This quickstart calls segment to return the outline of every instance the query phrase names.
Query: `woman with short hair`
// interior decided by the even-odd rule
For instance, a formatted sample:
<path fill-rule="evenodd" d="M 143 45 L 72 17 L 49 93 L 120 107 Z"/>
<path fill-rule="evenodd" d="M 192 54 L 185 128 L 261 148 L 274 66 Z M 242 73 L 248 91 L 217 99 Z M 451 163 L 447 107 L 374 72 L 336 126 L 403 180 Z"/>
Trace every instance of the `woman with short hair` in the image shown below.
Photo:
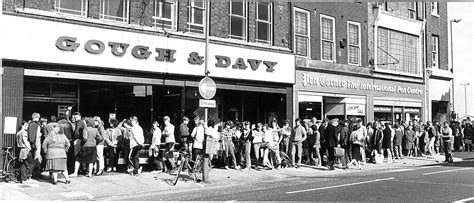
<path fill-rule="evenodd" d="M 47 162 L 46 163 L 46 170 L 52 173 L 53 180 L 53 184 L 56 185 L 58 181 L 58 173 L 61 172 L 66 179 L 65 183 L 68 184 L 70 183 L 67 167 L 67 156 L 66 152 L 69 150 L 70 144 L 66 136 L 60 131 L 60 126 L 56 123 L 52 123 L 47 125 L 52 127 L 48 134 L 44 141 L 43 140 L 42 148 L 46 155 Z"/>

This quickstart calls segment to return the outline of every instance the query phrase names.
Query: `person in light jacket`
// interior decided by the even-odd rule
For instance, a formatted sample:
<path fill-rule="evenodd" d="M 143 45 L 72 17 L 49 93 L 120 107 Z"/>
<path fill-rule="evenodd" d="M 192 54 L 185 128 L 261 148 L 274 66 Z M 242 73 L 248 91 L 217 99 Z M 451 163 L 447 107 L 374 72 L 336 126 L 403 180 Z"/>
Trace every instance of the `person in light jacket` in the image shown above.
<path fill-rule="evenodd" d="M 105 134 L 106 150 L 107 167 L 107 172 L 116 171 L 117 169 L 119 156 L 121 151 L 123 151 L 123 148 L 119 146 L 123 138 L 122 131 L 119 126 L 119 121 L 116 119 L 110 119 L 109 124 L 110 122 L 110 127 L 105 133 Z"/>
<path fill-rule="evenodd" d="M 52 173 L 53 180 L 53 184 L 56 185 L 58 181 L 58 172 L 61 172 L 65 178 L 65 183 L 68 184 L 70 183 L 67 167 L 67 152 L 71 146 L 69 141 L 67 137 L 61 131 L 60 133 L 60 128 L 59 124 L 55 123 L 49 123 L 52 129 L 46 137 L 42 144 L 42 148 L 46 155 L 47 162 L 46 163 L 46 170 Z"/>
<path fill-rule="evenodd" d="M 153 124 L 153 130 L 152 128 L 153 135 L 152 140 L 150 144 L 149 151 L 149 157 L 151 161 L 150 163 L 154 164 L 156 168 L 151 172 L 154 173 L 158 173 L 162 171 L 163 169 L 163 157 L 161 152 L 160 154 L 160 149 L 162 133 L 159 125 L 158 121 L 154 121 Z"/>
<path fill-rule="evenodd" d="M 194 140 L 192 148 L 192 159 L 195 160 L 196 160 L 197 156 L 203 154 L 202 149 L 203 151 L 203 144 L 205 136 L 205 130 L 204 126 L 205 126 L 204 120 L 199 120 L 199 117 L 195 117 L 194 120 L 194 121 L 196 125 L 193 130 L 191 136 L 193 139 Z"/>

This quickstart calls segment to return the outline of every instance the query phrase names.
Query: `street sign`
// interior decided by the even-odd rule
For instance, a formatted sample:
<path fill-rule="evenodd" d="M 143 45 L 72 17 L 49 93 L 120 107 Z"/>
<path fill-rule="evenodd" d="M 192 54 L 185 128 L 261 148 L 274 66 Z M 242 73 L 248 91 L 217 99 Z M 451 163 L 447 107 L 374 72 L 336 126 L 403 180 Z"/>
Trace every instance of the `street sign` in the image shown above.
<path fill-rule="evenodd" d="M 199 107 L 208 108 L 216 108 L 216 100 L 208 100 L 200 99 L 199 102 Z"/>
<path fill-rule="evenodd" d="M 201 96 L 205 99 L 211 99 L 215 96 L 216 92 L 216 85 L 214 81 L 210 78 L 206 76 L 200 81 L 199 86 L 199 92 Z"/>

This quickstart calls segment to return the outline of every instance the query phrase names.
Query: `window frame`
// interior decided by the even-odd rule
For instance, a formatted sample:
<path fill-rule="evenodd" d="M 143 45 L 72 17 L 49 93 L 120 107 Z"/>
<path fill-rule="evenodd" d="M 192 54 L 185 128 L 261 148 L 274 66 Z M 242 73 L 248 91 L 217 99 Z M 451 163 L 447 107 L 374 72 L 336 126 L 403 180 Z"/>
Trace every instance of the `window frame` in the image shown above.
<path fill-rule="evenodd" d="M 305 10 L 300 8 L 294 7 L 293 12 L 293 48 L 295 55 L 308 58 L 311 58 L 311 33 L 310 25 L 311 15 L 310 11 Z M 298 12 L 305 13 L 307 17 L 307 23 L 306 21 L 307 31 L 308 29 L 307 35 L 303 35 L 299 34 L 296 33 L 296 12 Z M 301 37 L 305 37 L 307 42 L 307 56 L 301 55 L 298 54 L 296 50 L 296 38 L 297 36 Z"/>
<path fill-rule="evenodd" d="M 335 63 L 336 61 L 336 42 L 335 23 L 335 18 L 327 15 L 321 14 L 320 15 L 320 52 L 321 61 L 331 62 Z M 332 30 L 333 40 L 331 41 L 323 39 L 323 27 L 322 29 L 323 24 L 322 22 L 323 18 L 329 19 L 332 20 Z M 333 48 L 332 53 L 333 51 L 332 56 L 333 56 L 331 60 L 323 59 L 323 41 L 330 42 L 334 43 L 332 45 Z"/>
<path fill-rule="evenodd" d="M 439 36 L 435 35 L 431 35 L 431 67 L 439 69 Z M 435 57 L 435 61 L 434 59 L 433 57 Z M 435 47 L 436 45 L 436 49 Z"/>
<path fill-rule="evenodd" d="M 431 15 L 434 16 L 439 17 L 439 2 L 431 2 Z"/>
<path fill-rule="evenodd" d="M 229 4 L 229 9 L 230 7 L 229 14 L 229 32 L 228 36 L 229 38 L 238 40 L 247 41 L 248 39 L 248 4 L 247 0 L 242 0 L 244 1 L 230 1 Z M 244 29 L 242 30 L 242 34 L 245 36 L 240 36 L 232 35 L 232 17 L 236 17 L 241 18 L 244 20 L 243 26 L 244 24 Z M 245 16 L 241 16 L 234 14 L 232 14 L 232 3 L 234 3 L 235 2 L 242 3 L 243 7 L 243 15 Z"/>
<path fill-rule="evenodd" d="M 87 17 L 88 11 L 88 0 L 80 0 L 81 2 L 81 11 L 72 10 L 73 11 L 82 13 L 80 14 L 75 14 L 63 12 L 60 11 L 63 10 L 69 10 L 71 11 L 71 9 L 64 9 L 66 8 L 61 9 L 60 5 L 62 0 L 55 0 L 54 3 L 54 11 L 55 13 L 59 13 L 65 15 L 71 15 L 76 16 Z M 85 10 L 82 10 L 83 9 Z"/>
<path fill-rule="evenodd" d="M 347 61 L 349 65 L 361 66 L 361 53 L 362 49 L 361 44 L 361 23 L 352 21 L 347 21 L 347 57 Z M 350 44 L 349 35 L 349 29 L 350 25 L 356 25 L 358 28 L 358 43 L 357 48 L 359 49 L 358 56 L 358 64 L 350 63 L 350 58 L 349 51 L 350 51 L 349 47 L 352 46 L 356 47 L 356 46 Z"/>
<path fill-rule="evenodd" d="M 273 2 L 256 2 L 256 19 L 255 17 L 256 25 L 256 35 L 255 39 L 257 43 L 259 43 L 271 45 L 273 44 Z M 261 22 L 269 24 L 269 31 L 268 36 L 269 34 L 269 40 L 267 41 L 258 39 L 258 27 L 259 29 L 258 23 Z M 258 10 L 259 3 L 269 3 L 268 6 L 268 21 L 262 20 L 261 21 L 258 17 L 259 15 Z"/>
<path fill-rule="evenodd" d="M 379 48 L 375 48 L 375 71 L 380 72 L 399 75 L 404 75 L 421 78 L 423 73 L 422 63 L 421 59 L 422 55 L 422 51 L 421 50 L 422 48 L 420 44 L 421 42 L 421 36 L 403 32 L 392 29 L 385 27 L 377 26 L 375 30 L 375 37 L 376 47 L 380 46 L 379 37 L 379 29 L 383 29 L 387 30 L 387 39 L 388 41 L 387 52 L 390 52 L 391 46 L 390 39 L 391 41 L 391 32 L 397 32 L 405 35 L 409 35 L 415 37 L 416 37 L 416 43 L 415 47 L 416 47 L 417 56 L 415 62 L 416 64 L 415 69 L 416 67 L 415 72 L 418 72 L 418 74 L 416 73 L 405 72 L 397 71 L 389 69 L 384 69 L 380 68 L 378 64 L 383 63 L 379 61 L 379 54 L 383 53 L 377 49 Z M 404 59 L 403 58 L 398 60 L 401 62 L 406 59 Z"/>
<path fill-rule="evenodd" d="M 190 1 L 188 4 L 188 22 L 187 20 L 188 31 L 195 34 L 202 34 L 202 36 L 205 32 L 205 31 L 206 23 L 207 25 L 205 14 L 206 16 L 207 10 L 207 5 L 204 1 L 203 4 L 203 8 L 195 6 L 195 1 Z M 203 11 L 203 16 L 202 18 L 203 24 L 201 25 L 194 22 L 194 14 L 195 9 L 202 9 Z M 193 26 L 198 27 L 202 27 L 202 33 L 194 30 L 198 30 L 190 28 Z"/>
<path fill-rule="evenodd" d="M 169 0 L 164 0 L 165 3 L 171 3 L 173 7 L 171 11 L 171 19 L 166 18 L 162 17 L 162 8 L 163 2 L 159 0 L 154 0 L 154 10 L 152 18 L 153 20 L 153 26 L 155 27 L 159 27 L 163 29 L 176 30 L 177 30 L 177 15 L 178 3 L 177 1 Z M 171 27 L 165 27 L 169 25 L 162 24 L 156 21 L 166 21 L 171 22 Z M 159 8 L 159 15 L 161 16 L 157 16 L 157 5 Z"/>
<path fill-rule="evenodd" d="M 415 19 L 416 21 L 417 15 L 417 2 L 407 2 L 408 4 L 408 18 L 413 19 Z"/>
<path fill-rule="evenodd" d="M 116 16 L 105 15 L 105 7 L 104 5 L 106 0 L 102 0 L 100 1 L 99 10 L 100 8 L 99 15 L 99 19 L 107 21 L 118 22 L 129 23 L 130 17 L 130 0 L 126 0 L 124 1 L 124 5 L 126 5 L 126 9 L 124 12 L 124 13 L 126 17 L 123 18 L 123 20 L 117 20 L 120 19 L 120 18 Z M 114 18 L 115 19 L 110 19 L 110 18 Z M 109 18 L 104 18 L 107 17 Z"/>

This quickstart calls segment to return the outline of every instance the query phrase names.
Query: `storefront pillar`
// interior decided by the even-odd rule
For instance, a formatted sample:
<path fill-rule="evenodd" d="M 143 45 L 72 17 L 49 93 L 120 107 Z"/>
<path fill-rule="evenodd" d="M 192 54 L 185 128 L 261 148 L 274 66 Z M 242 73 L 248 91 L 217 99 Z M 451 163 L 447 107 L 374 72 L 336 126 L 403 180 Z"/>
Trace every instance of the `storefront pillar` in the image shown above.
<path fill-rule="evenodd" d="M 0 115 L 2 115 L 1 119 L 2 123 L 2 136 L 0 140 L 2 148 L 4 146 L 12 147 L 15 146 L 15 139 L 14 139 L 19 123 L 23 120 L 22 116 L 23 102 L 23 86 L 24 70 L 23 68 L 19 68 L 3 67 L 2 79 L 1 84 L 2 82 L 2 101 L 1 103 L 2 111 Z M 3 126 L 6 119 L 6 117 L 10 118 L 5 126 Z M 9 129 L 9 131 L 5 133 L 5 128 Z"/>
<path fill-rule="evenodd" d="M 289 121 L 290 119 L 290 126 L 292 126 L 294 121 L 296 117 L 294 112 L 298 112 L 296 111 L 294 111 L 294 96 L 293 87 L 287 87 L 286 96 L 286 117 Z"/>

